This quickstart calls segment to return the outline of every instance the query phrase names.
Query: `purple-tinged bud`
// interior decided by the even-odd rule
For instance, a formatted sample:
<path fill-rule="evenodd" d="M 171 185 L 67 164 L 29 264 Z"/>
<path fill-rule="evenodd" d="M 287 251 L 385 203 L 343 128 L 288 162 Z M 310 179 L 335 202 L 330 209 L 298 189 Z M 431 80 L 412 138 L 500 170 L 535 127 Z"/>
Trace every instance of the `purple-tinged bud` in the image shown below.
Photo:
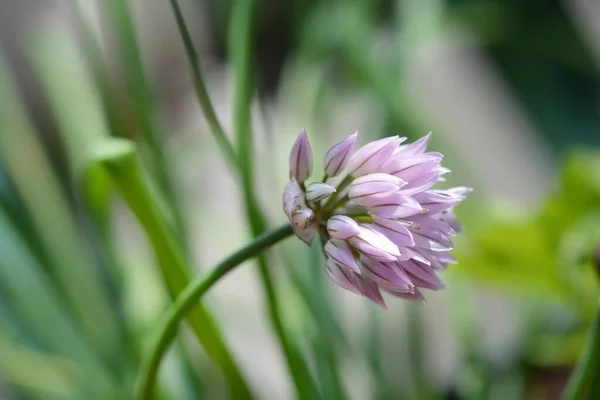
<path fill-rule="evenodd" d="M 292 214 L 294 210 L 295 205 L 300 205 L 303 201 L 303 194 L 301 189 L 296 180 L 292 178 L 285 187 L 283 194 L 283 210 L 286 215 L 291 222 L 292 218 Z"/>
<path fill-rule="evenodd" d="M 358 276 L 357 281 L 360 292 L 363 295 L 377 304 L 384 308 L 388 308 L 387 307 L 384 300 L 380 292 L 378 285 L 370 279 L 366 277 L 362 276 Z"/>
<path fill-rule="evenodd" d="M 447 189 L 446 192 L 448 192 L 461 196 L 466 197 L 466 195 L 467 195 L 473 191 L 473 188 L 469 187 L 461 186 L 457 187 L 456 187 L 449 189 Z"/>
<path fill-rule="evenodd" d="M 423 288 L 434 290 L 442 289 L 443 285 L 439 278 L 429 266 L 413 260 L 409 260 L 395 263 L 407 274 L 414 285 Z"/>
<path fill-rule="evenodd" d="M 431 131 L 428 134 L 416 141 L 412 143 L 399 147 L 395 153 L 395 155 L 400 155 L 403 157 L 409 157 L 415 155 L 419 155 L 424 153 L 431 139 Z"/>
<path fill-rule="evenodd" d="M 378 229 L 385 235 L 391 239 L 398 247 L 413 247 L 415 244 L 411 232 L 404 223 L 397 221 L 383 218 L 373 215 L 373 222 Z"/>
<path fill-rule="evenodd" d="M 374 141 L 363 146 L 354 153 L 350 159 L 348 165 L 348 172 L 351 176 L 356 177 L 376 172 L 390 157 L 398 146 L 406 138 L 399 138 L 398 136 L 394 136 Z"/>
<path fill-rule="evenodd" d="M 313 210 L 309 209 L 301 209 L 293 211 L 292 216 L 292 220 L 293 226 L 301 230 L 307 229 L 314 215 Z"/>
<path fill-rule="evenodd" d="M 354 272 L 355 273 L 360 274 L 361 272 L 355 257 L 349 245 L 344 241 L 335 239 L 331 239 L 326 243 L 324 247 L 324 251 L 327 256 L 332 259 L 340 266 Z"/>
<path fill-rule="evenodd" d="M 364 255 L 378 261 L 388 262 L 389 261 L 395 261 L 400 255 L 398 247 L 389 239 L 381 233 L 365 225 L 361 225 L 361 232 L 356 236 L 348 240 L 350 244 Z"/>
<path fill-rule="evenodd" d="M 443 234 L 437 231 L 429 231 L 414 223 L 410 228 L 415 243 L 415 247 L 429 249 L 435 251 L 445 251 L 452 250 L 454 246 L 450 238 Z"/>
<path fill-rule="evenodd" d="M 439 214 L 453 207 L 465 198 L 464 196 L 449 190 L 430 190 L 418 193 L 413 196 L 413 197 L 422 207 L 429 214 Z"/>
<path fill-rule="evenodd" d="M 373 260 L 367 257 L 361 257 L 361 262 L 364 271 L 367 276 L 382 288 L 399 292 L 412 292 L 414 289 L 414 285 L 406 274 L 398 268 L 395 263 L 384 263 Z"/>
<path fill-rule="evenodd" d="M 402 256 L 398 258 L 397 262 L 398 261 L 406 261 L 412 259 L 419 261 L 427 265 L 431 265 L 431 262 L 419 253 L 413 248 L 404 247 L 400 249 L 402 254 Z"/>
<path fill-rule="evenodd" d="M 388 198 L 386 202 L 382 202 L 382 204 L 377 204 L 371 207 L 370 212 L 372 214 L 384 218 L 394 219 L 399 218 L 403 218 L 418 214 L 423 211 L 423 209 L 420 204 L 411 197 L 403 195 L 399 193 L 395 193 Z"/>
<path fill-rule="evenodd" d="M 426 231 L 435 231 L 447 236 L 454 236 L 457 234 L 453 227 L 443 218 L 443 214 L 434 215 L 429 214 L 425 215 L 419 215 L 411 218 L 412 224 L 416 224 Z"/>
<path fill-rule="evenodd" d="M 424 191 L 432 187 L 436 183 L 442 180 L 440 173 L 432 173 L 432 174 L 421 176 L 409 182 L 408 182 L 406 186 L 402 188 L 402 193 L 408 195 L 413 195 Z"/>
<path fill-rule="evenodd" d="M 306 229 L 301 229 L 295 228 L 293 225 L 292 227 L 296 236 L 306 244 L 310 247 L 312 242 L 315 232 L 316 234 L 317 228 L 313 225 L 315 224 L 309 224 Z"/>
<path fill-rule="evenodd" d="M 341 287 L 357 294 L 360 294 L 360 292 L 355 274 L 338 265 L 330 257 L 326 264 L 326 271 L 328 275 L 333 281 L 335 283 Z"/>
<path fill-rule="evenodd" d="M 347 216 L 341 215 L 335 215 L 330 217 L 327 223 L 327 229 L 329 234 L 334 238 L 344 240 L 349 239 L 352 237 L 356 236 L 360 233 L 361 229 L 357 222 L 351 218 Z"/>
<path fill-rule="evenodd" d="M 350 199 L 363 206 L 371 206 L 377 204 L 385 203 L 388 198 L 407 183 L 398 178 L 388 174 L 380 173 L 373 173 L 356 178 L 351 184 L 348 195 Z"/>
<path fill-rule="evenodd" d="M 430 266 L 434 269 L 445 270 L 449 264 L 456 264 L 457 262 L 456 258 L 447 251 L 435 251 L 427 249 L 421 248 L 417 248 L 418 252 L 422 257 L 428 261 Z M 423 262 L 417 258 L 414 258 L 415 260 Z"/>
<path fill-rule="evenodd" d="M 425 297 L 419 289 L 415 288 L 413 293 L 407 293 L 391 291 L 392 290 L 385 290 L 389 293 L 394 296 L 407 300 L 421 303 L 421 302 L 425 301 Z"/>
<path fill-rule="evenodd" d="M 299 134 L 291 150 L 289 158 L 290 174 L 300 183 L 304 182 L 312 174 L 312 151 L 308 140 L 306 131 L 302 130 Z"/>
<path fill-rule="evenodd" d="M 381 167 L 380 172 L 386 173 L 397 176 L 403 179 L 405 178 L 397 174 L 417 167 L 424 163 L 433 162 L 439 165 L 443 157 L 440 153 L 429 153 L 405 157 L 401 154 L 395 154 Z"/>
<path fill-rule="evenodd" d="M 450 170 L 441 166 L 439 160 L 430 160 L 421 163 L 410 168 L 405 169 L 394 174 L 396 176 L 408 182 L 412 182 L 420 178 L 427 177 L 436 174 L 439 176 L 441 176 L 451 171 Z"/>
<path fill-rule="evenodd" d="M 351 156 L 352 151 L 355 145 L 357 137 L 357 133 L 354 133 L 332 147 L 327 153 L 324 159 L 324 169 L 326 174 L 331 177 L 335 177 L 344 170 Z"/>
<path fill-rule="evenodd" d="M 316 182 L 308 185 L 306 189 L 306 199 L 310 202 L 317 202 L 326 198 L 337 190 L 331 186 L 321 182 Z"/>

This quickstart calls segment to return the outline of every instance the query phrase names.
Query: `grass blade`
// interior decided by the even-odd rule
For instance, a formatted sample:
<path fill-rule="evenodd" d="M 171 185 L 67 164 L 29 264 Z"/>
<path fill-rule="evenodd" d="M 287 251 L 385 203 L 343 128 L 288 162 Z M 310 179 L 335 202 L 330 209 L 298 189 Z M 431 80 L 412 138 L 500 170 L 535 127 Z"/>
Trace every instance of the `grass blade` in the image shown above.
<path fill-rule="evenodd" d="M 149 178 L 145 175 L 133 143 L 124 139 L 109 139 L 96 145 L 96 163 L 104 169 L 143 227 L 153 246 L 165 283 L 172 298 L 176 297 L 190 281 L 189 270 L 181 244 L 174 240 L 175 235 L 170 229 L 161 206 L 162 202 L 157 191 L 152 185 Z M 188 322 L 208 354 L 220 367 L 225 375 L 232 398 L 239 399 L 252 399 L 250 390 L 223 339 L 213 318 L 203 305 L 197 303 L 188 316 Z"/>
<path fill-rule="evenodd" d="M 237 165 L 237 158 L 234 149 L 219 122 L 205 86 L 204 81 L 200 67 L 200 59 L 194 47 L 193 42 L 183 16 L 177 0 L 169 0 L 173 10 L 178 28 L 183 41 L 186 53 L 192 76 L 197 99 L 203 111 L 211 131 L 228 162 L 233 165 Z"/>
<path fill-rule="evenodd" d="M 177 204 L 173 186 L 169 173 L 167 160 L 163 151 L 163 145 L 160 134 L 159 124 L 156 118 L 157 113 L 151 88 L 148 82 L 136 36 L 131 13 L 127 0 L 110 0 L 106 2 L 116 33 L 120 53 L 123 60 L 130 92 L 133 100 L 133 104 L 141 133 L 145 143 L 149 149 L 151 165 L 159 183 L 159 185 L 174 221 L 176 232 L 180 237 L 184 237 L 184 223 Z"/>
<path fill-rule="evenodd" d="M 119 356 L 119 337 L 114 314 L 109 304 L 104 288 L 98 284 L 99 278 L 88 261 L 72 214 L 51 167 L 17 102 L 14 92 L 9 86 L 9 82 L 0 67 L 0 132 L 0 153 L 19 195 L 43 246 L 43 250 L 51 263 L 51 270 L 64 295 L 86 334 L 103 354 L 109 355 L 110 360 Z"/>

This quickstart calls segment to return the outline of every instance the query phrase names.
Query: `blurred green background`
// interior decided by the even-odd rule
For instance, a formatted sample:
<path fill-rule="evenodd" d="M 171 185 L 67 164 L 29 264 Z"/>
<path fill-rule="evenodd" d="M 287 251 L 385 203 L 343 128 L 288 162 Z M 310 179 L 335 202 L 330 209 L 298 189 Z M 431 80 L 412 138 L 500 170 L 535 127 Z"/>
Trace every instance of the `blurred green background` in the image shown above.
<path fill-rule="evenodd" d="M 231 399 L 232 367 L 227 367 L 227 346 L 256 399 L 296 399 L 299 377 L 291 378 L 272 324 L 278 312 L 298 363 L 305 365 L 317 391 L 303 398 L 356 399 L 557 399 L 585 340 L 596 306 L 600 244 L 600 3 L 583 0 L 304 0 L 255 2 L 243 1 L 181 0 L 179 4 L 200 64 L 191 63 L 169 0 L 5 0 L 0 5 L 0 399 L 131 399 L 138 370 L 174 289 L 173 263 L 181 277 L 198 275 L 250 240 L 259 228 L 252 220 L 248 182 L 270 227 L 285 222 L 279 199 L 287 177 L 287 155 L 297 133 L 306 127 L 313 147 L 317 172 L 327 148 L 358 129 L 360 143 L 395 133 L 413 140 L 433 130 L 432 148 L 445 154 L 450 184 L 474 186 L 475 192 L 457 211 L 466 228 L 455 244 L 459 263 L 443 274 L 446 290 L 427 293 L 424 306 L 389 300 L 386 311 L 334 286 L 324 275 L 323 254 L 294 239 L 273 248 L 266 261 L 270 277 L 252 264 L 233 272 L 208 295 L 205 303 L 223 336 L 221 344 L 198 324 L 182 325 L 177 341 L 162 364 L 156 394 L 159 399 Z M 223 155 L 211 132 L 216 127 L 197 104 L 199 70 L 224 132 L 250 159 L 242 169 Z M 263 294 L 265 282 L 273 283 L 274 298 Z M 203 350 L 194 335 L 203 336 L 209 345 Z"/>

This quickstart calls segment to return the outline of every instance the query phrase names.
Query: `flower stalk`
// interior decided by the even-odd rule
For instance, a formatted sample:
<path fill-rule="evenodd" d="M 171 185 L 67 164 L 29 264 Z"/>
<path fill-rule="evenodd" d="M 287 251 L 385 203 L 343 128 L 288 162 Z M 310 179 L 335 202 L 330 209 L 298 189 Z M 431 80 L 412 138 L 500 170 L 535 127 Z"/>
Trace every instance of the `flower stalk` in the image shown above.
<path fill-rule="evenodd" d="M 223 153 L 231 165 L 236 166 L 235 170 L 241 180 L 247 216 L 252 233 L 255 237 L 264 232 L 267 227 L 266 219 L 256 200 L 253 186 L 252 155 L 253 148 L 250 125 L 251 121 L 250 105 L 252 97 L 251 61 L 253 40 L 252 33 L 259 1 L 239 1 L 235 3 L 233 18 L 235 22 L 231 24 L 231 57 L 233 61 L 235 78 L 234 125 L 236 134 L 238 151 L 236 152 L 224 132 L 222 126 L 219 122 L 207 92 L 199 66 L 199 57 L 194 48 L 177 0 L 170 0 L 177 24 L 183 39 L 195 86 L 197 98 L 208 122 L 209 126 Z M 281 319 L 273 280 L 268 269 L 267 260 L 262 256 L 258 256 L 258 267 L 267 301 L 268 312 L 276 334 L 286 357 L 290 371 L 295 381 L 300 398 L 315 398 L 310 375 L 302 359 L 288 338 Z M 306 395 L 300 396 L 305 391 Z"/>
<path fill-rule="evenodd" d="M 213 285 L 243 262 L 259 254 L 271 246 L 292 235 L 293 231 L 288 223 L 278 228 L 265 233 L 259 236 L 249 244 L 219 263 L 215 268 L 193 280 L 177 297 L 167 312 L 158 329 L 158 335 L 153 345 L 149 357 L 144 361 L 136 390 L 135 399 L 144 400 L 151 398 L 155 380 L 162 356 L 174 338 L 181 320 Z"/>

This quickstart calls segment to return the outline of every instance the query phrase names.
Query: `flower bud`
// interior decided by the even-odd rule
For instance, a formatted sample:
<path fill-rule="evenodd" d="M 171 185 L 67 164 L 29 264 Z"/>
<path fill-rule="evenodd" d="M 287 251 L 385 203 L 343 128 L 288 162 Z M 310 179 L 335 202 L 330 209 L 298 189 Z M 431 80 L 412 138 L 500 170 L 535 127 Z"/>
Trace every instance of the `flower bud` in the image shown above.
<path fill-rule="evenodd" d="M 370 211 L 371 214 L 384 218 L 403 218 L 420 213 L 423 209 L 420 204 L 411 197 L 403 195 L 399 193 L 394 193 L 387 198 L 385 202 L 378 203 L 374 201 Z"/>
<path fill-rule="evenodd" d="M 324 247 L 324 251 L 327 256 L 335 261 L 338 265 L 356 273 L 360 274 L 361 272 L 357 262 L 350 246 L 345 242 L 341 240 L 331 239 L 326 243 Z"/>
<path fill-rule="evenodd" d="M 344 170 L 349 160 L 357 138 L 357 133 L 354 133 L 332 147 L 327 153 L 324 159 L 324 169 L 326 174 L 331 177 L 334 177 Z"/>
<path fill-rule="evenodd" d="M 350 175 L 356 177 L 376 172 L 389 158 L 400 143 L 406 139 L 393 136 L 375 141 L 367 144 L 362 147 L 355 152 L 350 159 L 348 165 L 348 171 Z"/>
<path fill-rule="evenodd" d="M 285 187 L 283 195 L 283 211 L 291 222 L 292 217 L 292 213 L 294 210 L 295 205 L 302 203 L 303 194 L 301 189 L 296 180 L 292 178 Z"/>
<path fill-rule="evenodd" d="M 411 260 L 398 262 L 395 264 L 400 267 L 408 276 L 414 285 L 423 288 L 434 290 L 440 290 L 443 286 L 442 282 L 432 269 L 426 265 L 417 261 Z"/>
<path fill-rule="evenodd" d="M 428 134 L 416 141 L 407 145 L 402 145 L 404 146 L 399 147 L 395 154 L 401 155 L 403 157 L 408 157 L 410 156 L 424 154 L 425 151 L 430 142 L 432 133 L 430 131 Z"/>
<path fill-rule="evenodd" d="M 393 291 L 388 289 L 387 291 L 392 295 L 402 299 L 417 302 L 421 302 L 425 301 L 425 298 L 422 292 L 417 288 L 416 289 L 415 287 L 414 292 L 410 293 L 399 292 Z"/>
<path fill-rule="evenodd" d="M 400 255 L 398 247 L 389 239 L 381 233 L 369 228 L 365 225 L 361 225 L 361 232 L 356 236 L 348 240 L 350 244 L 366 256 L 378 261 L 388 262 L 389 261 L 395 261 Z"/>
<path fill-rule="evenodd" d="M 351 183 L 349 191 L 349 198 L 353 200 L 357 203 L 364 206 L 369 206 L 377 204 L 385 203 L 386 199 L 399 190 L 399 189 L 407 183 L 400 179 L 391 175 L 382 173 L 375 173 L 362 176 L 356 179 Z"/>
<path fill-rule="evenodd" d="M 347 270 L 339 266 L 336 262 L 329 258 L 326 264 L 326 271 L 328 275 L 332 280 L 336 284 L 345 289 L 353 292 L 357 294 L 360 294 L 357 284 L 356 277 L 353 272 Z"/>
<path fill-rule="evenodd" d="M 445 251 L 452 250 L 454 246 L 450 238 L 443 234 L 437 231 L 429 231 L 414 223 L 411 227 L 411 232 L 415 243 L 415 247 L 429 249 L 435 251 Z"/>
<path fill-rule="evenodd" d="M 465 198 L 464 196 L 448 190 L 430 190 L 418 193 L 413 196 L 413 197 L 421 206 L 424 209 L 430 214 L 435 214 L 442 213 L 456 205 Z"/>
<path fill-rule="evenodd" d="M 294 226 L 299 229 L 303 230 L 307 228 L 315 213 L 310 209 L 301 209 L 293 212 L 292 217 L 292 222 Z"/>
<path fill-rule="evenodd" d="M 321 200 L 326 198 L 336 191 L 333 187 L 324 183 L 320 182 L 316 182 L 308 185 L 306 189 L 306 199 L 310 202 L 317 202 Z"/>
<path fill-rule="evenodd" d="M 434 163 L 439 166 L 442 159 L 442 155 L 438 153 L 428 153 L 419 155 L 409 156 L 407 157 L 402 155 L 402 153 L 392 155 L 388 160 L 381 168 L 380 172 L 386 173 L 397 176 L 405 180 L 407 179 L 400 175 L 402 172 L 412 170 L 417 168 L 424 163 Z"/>
<path fill-rule="evenodd" d="M 392 290 L 398 292 L 410 292 L 414 291 L 414 286 L 409 277 L 394 263 L 384 263 L 373 260 L 367 257 L 361 257 L 360 260 L 366 275 L 372 280 L 384 289 Z"/>
<path fill-rule="evenodd" d="M 351 218 L 347 216 L 341 215 L 335 215 L 330 217 L 327 223 L 327 228 L 328 232 L 333 238 L 345 240 L 355 236 L 360 233 L 361 229 L 357 222 Z"/>
<path fill-rule="evenodd" d="M 299 134 L 290 152 L 289 160 L 290 172 L 291 176 L 301 183 L 305 181 L 312 173 L 312 151 L 308 140 L 306 131 L 302 130 Z"/>
<path fill-rule="evenodd" d="M 388 237 L 399 247 L 412 247 L 415 245 L 413 237 L 410 230 L 401 222 L 379 217 L 373 214 L 372 218 L 375 225 L 382 233 Z"/>
<path fill-rule="evenodd" d="M 359 290 L 361 294 L 374 302 L 384 308 L 387 308 L 384 300 L 379 289 L 378 285 L 370 279 L 366 277 L 362 276 L 357 276 L 356 278 Z"/>

